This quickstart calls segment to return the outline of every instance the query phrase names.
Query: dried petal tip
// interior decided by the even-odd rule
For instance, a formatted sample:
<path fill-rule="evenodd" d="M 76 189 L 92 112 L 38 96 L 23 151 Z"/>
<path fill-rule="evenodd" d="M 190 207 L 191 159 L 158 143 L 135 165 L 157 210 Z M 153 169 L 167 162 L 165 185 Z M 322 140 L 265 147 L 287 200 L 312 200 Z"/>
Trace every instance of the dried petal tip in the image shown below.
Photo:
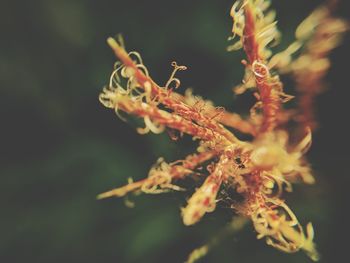
<path fill-rule="evenodd" d="M 120 48 L 120 47 L 114 38 L 110 37 L 107 39 L 107 42 L 112 49 L 115 49 Z"/>
<path fill-rule="evenodd" d="M 132 182 L 132 180 L 130 179 L 128 184 L 122 187 L 116 188 L 106 192 L 99 194 L 97 197 L 98 200 L 113 197 L 122 197 L 126 195 L 127 193 L 140 189 L 140 188 L 144 183 L 142 179 L 142 181 Z"/>
<path fill-rule="evenodd" d="M 112 197 L 121 197 L 125 195 L 125 193 L 122 189 L 121 191 L 118 187 L 118 189 L 115 189 L 99 194 L 97 197 L 98 200 L 104 199 Z"/>

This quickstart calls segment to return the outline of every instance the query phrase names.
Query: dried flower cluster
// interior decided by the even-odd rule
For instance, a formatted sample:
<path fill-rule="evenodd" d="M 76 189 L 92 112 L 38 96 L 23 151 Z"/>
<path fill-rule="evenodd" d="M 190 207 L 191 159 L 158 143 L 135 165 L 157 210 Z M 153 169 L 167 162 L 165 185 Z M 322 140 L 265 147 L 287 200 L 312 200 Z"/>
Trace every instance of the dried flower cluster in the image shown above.
<path fill-rule="evenodd" d="M 303 21 L 295 32 L 296 40 L 283 51 L 274 55 L 270 48 L 279 42 L 280 34 L 276 27 L 275 12 L 269 10 L 269 0 L 238 0 L 233 5 L 231 15 L 233 19 L 232 38 L 237 41 L 227 49 L 236 50 L 243 48 L 247 59 L 242 61 L 245 68 L 245 75 L 242 84 L 234 88 L 237 95 L 249 89 L 253 91 L 257 101 L 250 111 L 250 117 L 245 119 L 234 113 L 230 113 L 195 95 L 189 89 L 183 96 L 174 91 L 180 86 L 180 80 L 175 77 L 176 72 L 187 68 L 173 63 L 174 70 L 165 86 L 158 85 L 150 76 L 138 52 L 126 52 L 122 42 L 109 38 L 108 42 L 115 54 L 119 59 L 111 76 L 109 84 L 100 95 L 99 99 L 103 105 L 114 110 L 118 115 L 121 111 L 143 118 L 146 127 L 136 129 L 141 135 L 150 132 L 159 134 L 166 129 L 189 135 L 199 142 L 197 152 L 183 159 L 168 164 L 161 158 L 151 170 L 147 178 L 136 182 L 131 181 L 125 186 L 100 194 L 98 198 L 120 197 L 132 192 L 141 192 L 155 194 L 173 190 L 184 190 L 175 183 L 187 176 L 198 176 L 206 178 L 203 183 L 188 200 L 187 204 L 181 211 L 184 225 L 192 225 L 199 221 L 206 213 L 214 211 L 218 201 L 224 198 L 230 200 L 232 209 L 238 214 L 251 220 L 259 238 L 265 238 L 267 244 L 286 252 L 293 252 L 303 249 L 314 261 L 319 258 L 313 239 L 313 228 L 310 222 L 303 229 L 295 215 L 287 205 L 282 197 L 283 192 L 292 192 L 292 183 L 299 182 L 311 184 L 315 181 L 304 155 L 311 144 L 311 134 L 315 126 L 313 115 L 313 99 L 322 90 L 323 84 L 322 80 L 330 65 L 327 55 L 339 42 L 341 33 L 347 30 L 347 25 L 343 20 L 332 17 L 332 12 L 326 5 L 319 8 Z M 283 105 L 294 97 L 284 93 L 279 74 L 289 74 L 295 79 L 298 95 L 298 108 L 286 110 Z M 231 129 L 253 136 L 251 141 L 242 141 L 235 136 Z M 228 196 L 232 190 L 239 194 L 242 200 L 235 200 Z"/>

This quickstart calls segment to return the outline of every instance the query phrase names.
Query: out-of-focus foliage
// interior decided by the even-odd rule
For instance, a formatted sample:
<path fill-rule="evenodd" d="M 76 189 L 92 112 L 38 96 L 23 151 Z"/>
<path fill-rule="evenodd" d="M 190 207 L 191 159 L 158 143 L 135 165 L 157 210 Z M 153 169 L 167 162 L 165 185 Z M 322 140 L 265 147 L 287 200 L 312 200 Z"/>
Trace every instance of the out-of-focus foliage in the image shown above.
<path fill-rule="evenodd" d="M 96 201 L 95 196 L 112 185 L 122 185 L 130 176 L 140 179 L 159 155 L 171 160 L 190 152 L 193 148 L 191 141 L 172 142 L 165 134 L 157 137 L 153 135 L 138 136 L 131 122 L 124 124 L 99 104 L 97 97 L 101 88 L 107 81 L 114 59 L 104 40 L 109 36 L 123 32 L 129 50 L 136 49 L 141 52 L 154 78 L 164 82 L 171 71 L 170 62 L 175 59 L 189 69 L 181 74 L 182 87 L 193 87 L 195 91 L 230 109 L 240 112 L 246 111 L 255 100 L 247 94 L 236 103 L 232 103 L 233 94 L 231 88 L 240 81 L 243 69 L 235 64 L 242 56 L 238 53 L 226 53 L 227 39 L 231 28 L 231 21 L 228 15 L 232 1 L 154 1 L 128 1 L 38 0 L 33 1 L 9 1 L 3 4 L 0 11 L 1 40 L 0 45 L 0 115 L 2 120 L 0 141 L 1 153 L 1 185 L 0 262 L 182 262 L 193 248 L 201 245 L 232 217 L 231 210 L 222 207 L 217 213 L 208 215 L 197 226 L 189 228 L 182 225 L 179 210 L 185 201 L 181 194 L 135 197 L 131 201 L 136 203 L 135 209 L 127 208 L 122 200 Z M 297 188 L 289 199 L 301 222 L 312 220 L 317 233 L 316 239 L 324 262 L 333 262 L 342 251 L 343 214 L 346 207 L 344 194 L 348 178 L 346 166 L 350 160 L 348 135 L 350 131 L 346 126 L 348 79 L 345 64 L 349 58 L 349 36 L 343 45 L 335 50 L 331 56 L 334 66 L 328 75 L 329 91 L 318 99 L 319 130 L 315 135 L 309 156 L 316 172 L 317 186 Z M 309 262 L 302 254 L 287 255 L 266 247 L 262 242 L 257 241 L 250 226 L 238 236 L 229 237 L 214 249 L 202 262 Z M 280 47 L 292 40 L 294 28 L 320 1 L 299 1 L 273 1 L 278 13 L 279 27 L 290 34 L 284 34 Z M 345 3 L 341 3 L 339 15 L 347 15 Z"/>

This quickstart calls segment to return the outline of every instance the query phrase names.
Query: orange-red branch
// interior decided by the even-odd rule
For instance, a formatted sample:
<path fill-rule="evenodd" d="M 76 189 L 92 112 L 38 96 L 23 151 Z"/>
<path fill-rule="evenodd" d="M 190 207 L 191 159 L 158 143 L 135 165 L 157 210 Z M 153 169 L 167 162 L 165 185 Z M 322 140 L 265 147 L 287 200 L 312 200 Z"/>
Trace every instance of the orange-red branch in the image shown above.
<path fill-rule="evenodd" d="M 226 138 L 214 131 L 205 127 L 200 126 L 196 124 L 191 121 L 185 119 L 178 115 L 170 113 L 166 111 L 158 109 L 157 107 L 153 107 L 145 103 L 138 101 L 133 101 L 127 97 L 123 97 L 117 104 L 118 109 L 122 110 L 130 114 L 135 115 L 139 117 L 149 117 L 153 121 L 160 125 L 164 125 L 165 126 L 188 134 L 206 141 L 218 142 L 222 145 L 230 145 L 231 143 Z"/>
<path fill-rule="evenodd" d="M 280 99 L 277 91 L 273 90 L 273 87 L 269 70 L 263 57 L 259 53 L 261 48 L 257 39 L 256 18 L 252 8 L 254 8 L 248 0 L 244 8 L 245 20 L 245 24 L 243 32 L 243 47 L 248 59 L 249 66 L 251 67 L 254 74 L 259 93 L 261 103 L 262 103 L 263 116 L 263 120 L 262 124 L 260 128 L 260 132 L 265 132 L 272 131 L 277 124 L 277 113 L 280 108 Z"/>
<path fill-rule="evenodd" d="M 255 18 L 254 14 L 252 10 L 253 7 L 251 5 L 249 1 L 248 1 L 246 5 L 244 10 L 245 18 L 245 24 L 243 32 L 243 47 L 248 59 L 249 64 L 251 64 L 256 60 L 260 60 L 258 43 L 257 43 L 255 35 L 256 31 L 255 26 Z"/>
<path fill-rule="evenodd" d="M 109 37 L 108 42 L 115 54 L 125 66 L 131 68 L 135 72 L 134 75 L 141 88 L 145 89 L 145 85 L 149 84 L 151 88 L 152 97 L 156 98 L 168 108 L 174 111 L 178 114 L 188 119 L 195 120 L 199 124 L 207 127 L 219 133 L 231 142 L 237 142 L 238 140 L 233 134 L 216 121 L 202 113 L 194 110 L 192 107 L 184 103 L 185 97 L 181 95 L 162 88 L 158 85 L 149 77 L 144 74 L 136 65 L 123 48 L 120 47 L 114 39 L 110 38 Z M 253 130 L 250 124 L 234 115 L 232 121 L 227 121 L 229 114 L 224 111 L 223 115 L 226 116 L 224 124 L 226 123 L 231 124 L 227 126 L 235 125 L 235 128 L 243 132 L 254 134 Z M 204 112 L 208 115 L 210 112 Z M 215 111 L 213 107 L 212 111 Z M 240 129 L 241 125 L 243 129 Z"/>
<path fill-rule="evenodd" d="M 248 121 L 241 118 L 242 117 L 238 114 L 229 112 L 227 112 L 226 111 L 222 113 L 219 119 L 220 123 L 221 123 L 229 127 L 231 127 L 241 132 L 255 136 L 256 134 L 256 129 L 254 125 Z"/>
<path fill-rule="evenodd" d="M 208 151 L 204 152 L 196 154 L 192 154 L 186 157 L 186 159 L 182 161 L 182 165 L 181 166 L 187 169 L 192 170 L 196 168 L 198 166 L 206 161 L 207 161 L 214 157 L 217 153 L 214 151 Z M 174 167 L 178 166 L 176 165 L 172 166 Z"/>
<path fill-rule="evenodd" d="M 170 164 L 171 167 L 169 171 L 169 176 L 171 177 L 171 181 L 183 178 L 187 175 L 191 174 L 196 167 L 215 156 L 215 151 L 202 152 L 204 153 L 193 154 L 186 157 L 182 164 Z M 156 178 L 151 178 L 149 177 L 135 182 L 131 182 L 126 185 L 106 192 L 98 195 L 98 199 L 102 199 L 112 197 L 120 197 L 124 196 L 130 192 L 134 192 L 142 189 L 143 185 L 147 183 L 151 185 L 153 184 L 156 185 L 157 183 Z"/>

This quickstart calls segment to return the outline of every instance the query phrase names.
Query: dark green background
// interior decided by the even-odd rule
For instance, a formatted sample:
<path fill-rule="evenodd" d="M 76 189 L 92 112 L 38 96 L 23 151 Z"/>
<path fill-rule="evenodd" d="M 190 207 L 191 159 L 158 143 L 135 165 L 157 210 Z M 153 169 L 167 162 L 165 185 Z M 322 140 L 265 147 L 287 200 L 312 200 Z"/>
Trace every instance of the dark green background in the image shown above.
<path fill-rule="evenodd" d="M 242 53 L 229 53 L 225 51 L 231 27 L 229 12 L 232 1 L 186 0 L 171 1 L 69 0 L 1 1 L 0 16 L 0 99 L 1 134 L 0 138 L 1 166 L 0 262 L 183 262 L 190 251 L 208 240 L 228 223 L 234 212 L 222 205 L 193 227 L 185 227 L 181 221 L 180 208 L 191 193 L 173 193 L 153 196 L 145 195 L 129 198 L 137 204 L 133 209 L 126 208 L 123 199 L 97 201 L 95 197 L 98 193 L 123 184 L 130 175 L 135 179 L 145 177 L 151 165 L 161 156 L 170 161 L 181 157 L 195 149 L 189 138 L 176 142 L 171 141 L 166 134 L 141 136 L 136 133 L 133 118 L 126 124 L 98 102 L 98 94 L 108 80 L 115 59 L 105 40 L 109 37 L 123 32 L 128 50 L 139 50 L 154 79 L 161 84 L 165 83 L 171 71 L 170 62 L 174 60 L 189 67 L 178 75 L 182 81 L 181 93 L 187 87 L 193 87 L 196 94 L 200 94 L 231 110 L 246 112 L 253 103 L 252 95 L 246 95 L 236 101 L 230 89 L 242 79 L 243 67 L 239 62 L 243 57 Z M 327 77 L 330 89 L 318 99 L 317 109 L 321 127 L 314 136 L 314 143 L 309 155 L 318 182 L 313 186 L 296 185 L 294 193 L 287 195 L 288 202 L 303 224 L 313 221 L 316 234 L 316 241 L 323 256 L 322 262 L 345 262 L 338 260 L 346 251 L 344 218 L 348 209 L 349 166 L 350 162 L 349 145 L 348 69 L 345 63 L 349 61 L 349 36 L 346 42 L 332 53 L 333 67 Z M 224 239 L 202 262 L 311 262 L 303 253 L 288 255 L 266 246 L 264 242 L 257 240 L 252 227 L 248 226 L 241 234 Z M 293 29 L 320 1 L 281 1 L 275 1 L 280 27 L 284 33 L 280 49 L 293 39 Z M 340 15 L 349 15 L 347 7 L 342 3 Z"/>

